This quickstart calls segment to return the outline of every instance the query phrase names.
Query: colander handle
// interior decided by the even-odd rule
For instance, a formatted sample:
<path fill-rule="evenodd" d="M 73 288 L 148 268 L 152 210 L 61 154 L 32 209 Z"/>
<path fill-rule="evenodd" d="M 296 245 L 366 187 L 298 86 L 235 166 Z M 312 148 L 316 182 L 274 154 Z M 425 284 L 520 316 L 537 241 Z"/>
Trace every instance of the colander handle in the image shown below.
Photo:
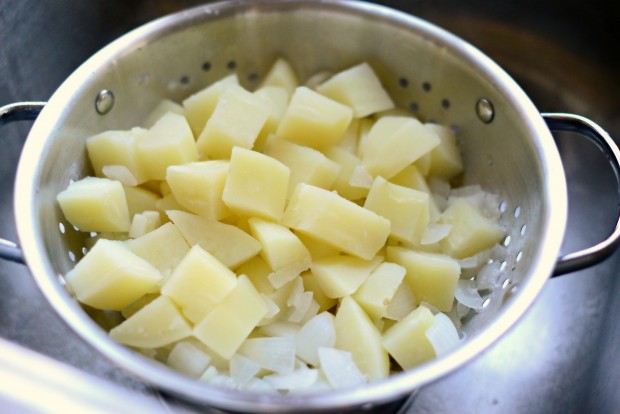
<path fill-rule="evenodd" d="M 36 119 L 39 114 L 45 105 L 45 102 L 19 102 L 0 107 L 0 127 L 11 122 L 18 121 L 30 121 Z M 24 263 L 23 253 L 16 243 L 0 238 L 0 258 L 3 259 L 19 263 Z"/>
<path fill-rule="evenodd" d="M 592 142 L 603 152 L 612 168 L 618 185 L 618 193 L 620 198 L 620 150 L 608 133 L 601 127 L 587 118 L 578 115 L 559 113 L 543 113 L 542 115 L 550 130 L 557 131 L 575 132 L 587 138 Z M 588 248 L 560 256 L 557 260 L 553 276 L 557 276 L 583 269 L 599 263 L 611 255 L 620 244 L 620 211 L 615 226 L 611 234 L 604 240 L 595 245 Z"/>

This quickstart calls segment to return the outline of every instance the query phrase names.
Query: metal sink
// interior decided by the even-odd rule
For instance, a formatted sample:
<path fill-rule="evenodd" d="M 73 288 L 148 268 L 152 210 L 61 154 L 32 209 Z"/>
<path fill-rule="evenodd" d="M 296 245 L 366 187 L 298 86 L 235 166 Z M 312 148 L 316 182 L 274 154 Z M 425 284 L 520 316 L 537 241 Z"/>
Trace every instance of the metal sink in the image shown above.
<path fill-rule="evenodd" d="M 615 254 L 608 261 L 587 270 L 550 280 L 535 305 L 513 330 L 482 356 L 460 370 L 422 389 L 402 411 L 408 413 L 430 412 L 539 413 L 620 412 L 620 275 L 617 269 L 619 254 Z M 520 2 L 498 1 L 418 0 L 414 1 L 387 1 L 383 3 L 425 18 L 461 36 L 491 56 L 520 83 L 541 111 L 574 112 L 594 119 L 620 140 L 620 56 L 617 52 L 618 5 L 600 0 L 585 3 L 580 1 Z M 97 1 L 58 0 L 50 3 L 31 0 L 4 0 L 0 12 L 0 105 L 21 100 L 46 100 L 67 76 L 92 53 L 130 29 L 159 16 L 201 3 L 189 0 Z M 95 377 L 122 389 L 134 391 L 160 402 L 158 393 L 114 367 L 79 340 L 54 313 L 36 287 L 25 266 L 0 261 L 0 337 L 74 367 L 88 379 Z M 564 162 L 570 191 L 569 224 L 563 249 L 564 253 L 593 244 L 608 234 L 619 211 L 614 178 L 602 155 L 593 146 L 569 134 L 556 135 Z M 1 236 L 15 240 L 12 199 L 14 173 L 28 123 L 1 128 L 0 177 Z M 5 406 L 3 399 L 10 400 L 11 392 L 0 394 L 0 405 Z M 170 410 L 181 411 L 177 403 L 170 401 Z M 0 373 L 10 368 L 0 360 Z M 66 386 L 61 392 L 72 393 Z"/>

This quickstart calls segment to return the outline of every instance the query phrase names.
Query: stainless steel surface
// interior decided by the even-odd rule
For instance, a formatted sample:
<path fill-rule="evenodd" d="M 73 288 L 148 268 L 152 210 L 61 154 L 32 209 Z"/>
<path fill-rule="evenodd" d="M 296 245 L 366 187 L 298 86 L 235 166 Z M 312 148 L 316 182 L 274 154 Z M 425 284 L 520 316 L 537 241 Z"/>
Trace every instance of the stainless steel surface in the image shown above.
<path fill-rule="evenodd" d="M 483 356 L 464 369 L 422 390 L 409 412 L 614 412 L 619 410 L 620 360 L 616 344 L 620 338 L 620 325 L 614 316 L 620 313 L 620 285 L 617 281 L 616 256 L 593 269 L 548 282 L 535 306 L 512 332 Z M 559 17 L 556 9 L 536 3 L 536 16 L 529 13 L 531 4 L 512 5 L 504 2 L 487 3 L 433 2 L 392 3 L 438 23 L 471 41 L 493 57 L 516 77 L 542 110 L 562 110 L 583 113 L 599 121 L 615 136 L 619 135 L 618 118 L 617 67 L 612 53 L 606 53 L 614 43 L 612 13 L 601 4 L 582 14 L 579 6 L 563 3 Z M 75 66 L 108 41 L 139 23 L 162 13 L 189 6 L 193 2 L 108 2 L 86 6 L 79 2 L 61 1 L 41 7 L 25 0 L 11 4 L 0 17 L 0 36 L 9 47 L 0 49 L 1 103 L 27 99 L 46 99 Z M 0 289 L 2 293 L 0 327 L 3 336 L 133 389 L 145 389 L 144 385 L 131 379 L 110 365 L 75 338 L 50 310 L 25 269 L 9 262 L 0 265 Z M 595 243 L 613 226 L 617 205 L 611 173 L 604 168 L 590 168 L 606 162 L 591 147 L 571 140 L 561 144 L 571 195 L 569 226 L 564 249 L 568 251 Z M 3 213 L 0 235 L 14 239 L 10 190 L 21 137 L 25 136 L 27 128 L 10 127 L 0 131 L 6 150 L 1 155 L 1 183 L 6 195 L 0 201 Z M 42 33 L 51 47 L 39 48 Z"/>

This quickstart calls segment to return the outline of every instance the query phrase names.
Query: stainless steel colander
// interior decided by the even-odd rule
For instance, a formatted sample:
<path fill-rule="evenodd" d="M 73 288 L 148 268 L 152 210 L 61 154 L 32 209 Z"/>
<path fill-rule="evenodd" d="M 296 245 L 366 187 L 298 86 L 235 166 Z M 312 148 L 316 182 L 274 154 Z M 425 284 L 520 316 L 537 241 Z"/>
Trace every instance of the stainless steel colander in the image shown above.
<path fill-rule="evenodd" d="M 320 0 L 250 1 L 221 2 L 195 8 L 154 21 L 118 39 L 88 60 L 62 84 L 47 103 L 21 103 L 0 108 L 0 123 L 38 117 L 23 148 L 15 188 L 15 209 L 20 248 L 8 241 L 0 242 L 1 257 L 26 263 L 52 306 L 79 336 L 119 366 L 153 386 L 198 404 L 239 411 L 266 412 L 364 408 L 400 398 L 467 363 L 513 326 L 534 301 L 548 277 L 596 264 L 616 249 L 620 233 L 618 224 L 608 239 L 588 249 L 558 258 L 567 217 L 567 193 L 562 163 L 549 129 L 576 131 L 594 141 L 607 156 L 618 179 L 620 153 L 610 137 L 599 126 L 579 116 L 560 114 L 540 114 L 518 85 L 491 60 L 466 42 L 427 22 L 387 8 L 356 1 Z M 64 220 L 54 197 L 70 183 L 90 173 L 84 138 L 107 129 L 128 129 L 141 123 L 162 98 L 181 99 L 235 70 L 247 88 L 255 87 L 278 55 L 291 61 L 302 80 L 320 71 L 335 72 L 365 61 L 371 64 L 398 105 L 407 108 L 423 120 L 452 126 L 458 133 L 465 164 L 465 183 L 476 183 L 500 197 L 501 226 L 509 232 L 504 242 L 507 254 L 501 268 L 499 287 L 487 298 L 486 307 L 464 325 L 464 344 L 450 354 L 416 368 L 361 387 L 307 395 L 266 395 L 221 389 L 188 379 L 112 341 L 95 321 L 99 316 L 86 313 L 64 288 L 63 275 L 84 255 L 84 237 Z"/>

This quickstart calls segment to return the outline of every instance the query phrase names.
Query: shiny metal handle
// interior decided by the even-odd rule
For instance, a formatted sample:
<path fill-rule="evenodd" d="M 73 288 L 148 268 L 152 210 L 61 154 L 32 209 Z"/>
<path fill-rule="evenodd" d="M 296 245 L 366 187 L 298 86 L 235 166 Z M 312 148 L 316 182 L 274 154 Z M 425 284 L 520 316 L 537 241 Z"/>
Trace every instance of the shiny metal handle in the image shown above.
<path fill-rule="evenodd" d="M 19 102 L 0 107 L 0 127 L 11 122 L 29 120 L 35 120 L 45 105 L 45 102 Z M 24 263 L 23 253 L 16 243 L 0 238 L 0 258 L 3 259 L 19 263 Z"/>
<path fill-rule="evenodd" d="M 594 122 L 584 117 L 578 115 L 558 113 L 543 113 L 542 115 L 550 130 L 557 131 L 575 132 L 589 139 L 604 153 L 614 173 L 618 186 L 617 191 L 620 199 L 620 151 L 617 145 L 606 131 Z M 612 254 L 620 244 L 620 209 L 615 227 L 612 232 L 606 239 L 595 245 L 582 250 L 564 255 L 558 258 L 554 271 L 553 276 L 557 276 L 586 268 L 601 262 Z"/>

